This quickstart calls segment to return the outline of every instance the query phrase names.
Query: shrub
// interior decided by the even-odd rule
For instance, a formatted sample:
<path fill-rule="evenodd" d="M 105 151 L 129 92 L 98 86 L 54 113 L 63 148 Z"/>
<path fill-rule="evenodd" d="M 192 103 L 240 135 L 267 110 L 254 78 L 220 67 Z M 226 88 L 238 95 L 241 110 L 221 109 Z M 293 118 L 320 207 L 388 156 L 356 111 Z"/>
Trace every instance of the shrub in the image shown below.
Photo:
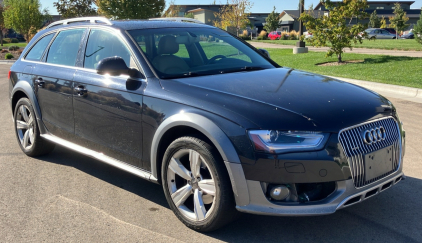
<path fill-rule="evenodd" d="M 294 35 L 289 35 L 288 39 L 291 40 L 297 40 L 296 36 Z"/>
<path fill-rule="evenodd" d="M 3 43 L 11 43 L 11 39 L 9 38 L 3 38 Z"/>
<path fill-rule="evenodd" d="M 240 38 L 244 40 L 249 40 L 252 38 L 250 36 L 246 35 L 242 35 L 244 34 L 240 35 L 239 34 L 239 38 Z"/>
<path fill-rule="evenodd" d="M 7 49 L 9 49 L 9 51 L 15 51 L 19 50 L 19 47 L 17 46 L 11 46 Z"/>
<path fill-rule="evenodd" d="M 260 40 L 267 40 L 268 39 L 267 32 L 264 30 L 262 30 L 258 36 L 257 39 Z"/>
<path fill-rule="evenodd" d="M 242 35 L 244 36 L 248 36 L 248 34 L 249 34 L 247 30 L 243 30 Z"/>
<path fill-rule="evenodd" d="M 288 38 L 288 33 L 286 32 L 282 32 L 280 38 L 280 40 L 287 40 Z"/>
<path fill-rule="evenodd" d="M 1 53 L 8 53 L 9 51 L 7 49 L 3 49 L 2 48 Z"/>
<path fill-rule="evenodd" d="M 5 56 L 5 59 L 11 59 L 15 57 L 11 54 L 11 53 L 7 53 Z"/>
<path fill-rule="evenodd" d="M 16 38 L 12 38 L 11 41 L 11 43 L 19 43 L 19 40 Z"/>

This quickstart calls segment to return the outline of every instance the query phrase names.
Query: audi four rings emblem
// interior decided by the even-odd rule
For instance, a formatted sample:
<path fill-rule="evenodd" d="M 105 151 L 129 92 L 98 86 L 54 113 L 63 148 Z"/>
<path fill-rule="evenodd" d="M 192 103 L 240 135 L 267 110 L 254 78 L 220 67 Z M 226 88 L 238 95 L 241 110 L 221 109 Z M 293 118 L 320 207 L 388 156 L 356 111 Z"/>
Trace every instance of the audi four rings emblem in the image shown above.
<path fill-rule="evenodd" d="M 386 136 L 386 131 L 384 127 L 383 126 L 379 126 L 379 127 L 372 128 L 368 130 L 364 130 L 362 134 L 362 136 L 364 143 L 369 145 L 373 144 L 377 142 L 381 142 L 381 141 L 385 140 Z"/>

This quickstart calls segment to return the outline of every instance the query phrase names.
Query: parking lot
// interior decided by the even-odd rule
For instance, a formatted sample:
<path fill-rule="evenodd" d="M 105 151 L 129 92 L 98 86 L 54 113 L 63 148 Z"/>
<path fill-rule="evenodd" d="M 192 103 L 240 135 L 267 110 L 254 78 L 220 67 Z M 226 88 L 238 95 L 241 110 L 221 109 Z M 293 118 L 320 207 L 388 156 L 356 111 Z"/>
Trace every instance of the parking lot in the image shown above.
<path fill-rule="evenodd" d="M 204 234 L 193 231 L 184 226 L 174 215 L 168 206 L 161 187 L 97 161 L 83 156 L 58 146 L 50 155 L 37 158 L 26 157 L 21 151 L 15 137 L 8 97 L 8 84 L 7 75 L 10 65 L 0 65 L 0 234 L 0 242 L 167 242 L 216 242 L 220 241 L 239 242 L 414 242 L 422 242 L 422 104 L 396 99 L 390 99 L 396 106 L 406 129 L 407 141 L 404 169 L 406 180 L 375 197 L 331 215 L 315 217 L 272 217 L 245 214 L 237 221 L 215 232 Z"/>

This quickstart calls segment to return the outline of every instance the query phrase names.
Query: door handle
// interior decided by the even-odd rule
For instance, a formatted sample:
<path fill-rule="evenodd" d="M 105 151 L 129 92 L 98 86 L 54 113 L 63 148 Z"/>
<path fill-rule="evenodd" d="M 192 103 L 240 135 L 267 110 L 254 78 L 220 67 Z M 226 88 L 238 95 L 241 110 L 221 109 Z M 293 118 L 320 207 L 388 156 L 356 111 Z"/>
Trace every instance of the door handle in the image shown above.
<path fill-rule="evenodd" d="M 88 92 L 86 88 L 85 90 L 85 87 L 80 85 L 81 86 L 76 86 L 74 89 L 76 92 L 78 96 L 85 96 L 87 93 Z"/>
<path fill-rule="evenodd" d="M 35 82 L 39 88 L 43 88 L 45 84 L 45 80 L 44 82 L 42 78 L 39 78 L 35 80 Z"/>

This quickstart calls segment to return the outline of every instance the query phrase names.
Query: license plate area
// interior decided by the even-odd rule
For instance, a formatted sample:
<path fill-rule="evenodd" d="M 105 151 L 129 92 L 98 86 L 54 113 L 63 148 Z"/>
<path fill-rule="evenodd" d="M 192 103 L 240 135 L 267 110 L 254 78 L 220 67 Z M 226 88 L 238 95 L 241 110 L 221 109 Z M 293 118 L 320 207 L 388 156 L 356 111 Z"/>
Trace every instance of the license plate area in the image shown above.
<path fill-rule="evenodd" d="M 381 176 L 393 170 L 393 146 L 389 146 L 380 150 L 365 155 L 364 161 L 365 165 L 365 181 L 369 181 L 373 179 Z"/>

